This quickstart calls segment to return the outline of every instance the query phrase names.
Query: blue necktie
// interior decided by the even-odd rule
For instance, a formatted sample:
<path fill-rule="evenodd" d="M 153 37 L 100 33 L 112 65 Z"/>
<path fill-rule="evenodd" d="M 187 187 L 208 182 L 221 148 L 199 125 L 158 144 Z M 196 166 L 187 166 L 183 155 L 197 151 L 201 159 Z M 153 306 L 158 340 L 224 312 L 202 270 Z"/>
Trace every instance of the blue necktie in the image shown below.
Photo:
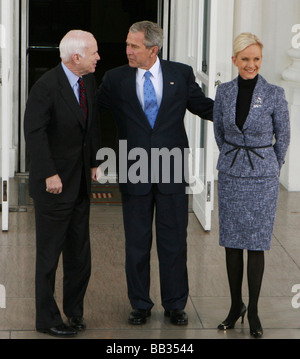
<path fill-rule="evenodd" d="M 152 82 L 150 78 L 151 74 L 151 72 L 147 71 L 144 76 L 145 76 L 144 87 L 144 111 L 147 118 L 152 128 L 154 127 L 155 121 L 157 116 L 158 110 L 157 100 L 154 88 Z"/>

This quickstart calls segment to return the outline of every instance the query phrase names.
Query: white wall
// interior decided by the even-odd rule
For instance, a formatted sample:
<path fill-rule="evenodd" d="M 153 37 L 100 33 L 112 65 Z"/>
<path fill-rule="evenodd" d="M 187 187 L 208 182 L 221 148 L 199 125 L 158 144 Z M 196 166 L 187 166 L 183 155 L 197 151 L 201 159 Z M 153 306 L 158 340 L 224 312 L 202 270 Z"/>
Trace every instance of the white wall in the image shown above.
<path fill-rule="evenodd" d="M 281 182 L 285 188 L 291 191 L 300 191 L 300 166 L 298 158 L 300 154 L 300 143 L 299 139 L 300 129 L 300 102 L 298 98 L 300 83 L 289 84 L 283 81 L 282 74 L 286 68 L 288 68 L 292 60 L 288 55 L 288 51 L 291 47 L 291 42 L 294 35 L 291 31 L 294 24 L 300 24 L 300 0 L 235 0 L 233 37 L 235 38 L 240 32 L 251 32 L 257 35 L 264 45 L 263 56 L 263 63 L 260 73 L 271 83 L 276 84 L 285 88 L 291 115 L 291 144 L 287 154 L 286 163 L 283 167 L 281 173 Z M 236 67 L 233 67 L 233 78 L 237 75 Z"/>
<path fill-rule="evenodd" d="M 271 83 L 280 84 L 282 71 L 288 66 L 290 62 L 287 52 L 291 46 L 291 40 L 293 35 L 291 32 L 292 26 L 300 22 L 300 0 L 235 0 L 234 19 L 234 28 L 233 37 L 237 36 L 240 32 L 251 32 L 257 35 L 261 40 L 264 45 L 263 53 L 264 57 L 261 70 L 261 74 Z"/>

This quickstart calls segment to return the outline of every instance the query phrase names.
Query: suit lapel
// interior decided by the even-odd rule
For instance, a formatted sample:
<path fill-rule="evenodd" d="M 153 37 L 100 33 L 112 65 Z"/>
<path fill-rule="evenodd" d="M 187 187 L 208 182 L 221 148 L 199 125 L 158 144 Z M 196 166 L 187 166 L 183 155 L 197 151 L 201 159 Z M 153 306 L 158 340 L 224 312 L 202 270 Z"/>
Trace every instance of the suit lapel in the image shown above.
<path fill-rule="evenodd" d="M 160 59 L 162 72 L 163 82 L 163 92 L 161 104 L 159 110 L 156 121 L 154 126 L 154 130 L 159 127 L 164 118 L 164 114 L 168 108 L 174 100 L 174 95 L 176 91 L 178 84 L 176 80 L 178 77 L 170 68 L 170 66 L 168 66 L 168 62 L 161 60 Z"/>
<path fill-rule="evenodd" d="M 253 92 L 251 103 L 248 115 L 243 127 L 243 131 L 253 124 L 254 121 L 261 117 L 260 115 L 263 108 L 263 104 L 265 97 L 265 80 L 258 74 L 258 80 Z M 235 78 L 234 80 L 228 83 L 229 85 L 225 97 L 225 101 L 228 113 L 229 121 L 232 127 L 238 128 L 236 125 L 236 105 L 238 93 L 238 78 Z"/>
<path fill-rule="evenodd" d="M 250 126 L 256 121 L 261 118 L 261 113 L 263 109 L 263 104 L 265 100 L 266 96 L 265 85 L 266 82 L 259 74 L 258 77 L 257 83 L 254 89 L 251 103 L 248 116 L 244 125 L 243 129 L 245 130 Z"/>
<path fill-rule="evenodd" d="M 85 124 L 84 126 L 83 116 L 82 115 L 80 106 L 75 95 L 65 74 L 60 64 L 58 67 L 58 75 L 60 86 L 60 92 L 66 103 L 74 114 L 76 118 L 84 128 Z"/>
<path fill-rule="evenodd" d="M 86 91 L 88 107 L 88 114 L 87 123 L 88 129 L 91 125 L 91 124 L 93 116 L 93 89 L 91 85 L 91 81 L 90 80 L 89 82 L 87 78 L 83 77 L 84 84 Z"/>
<path fill-rule="evenodd" d="M 151 127 L 146 116 L 138 98 L 136 90 L 136 69 L 134 68 L 128 67 L 128 72 L 126 76 L 121 81 L 120 86 L 121 84 L 122 89 L 121 93 L 125 96 L 124 101 L 129 103 L 132 108 L 136 113 L 137 117 L 133 116 L 136 120 L 138 124 L 151 130 Z"/>

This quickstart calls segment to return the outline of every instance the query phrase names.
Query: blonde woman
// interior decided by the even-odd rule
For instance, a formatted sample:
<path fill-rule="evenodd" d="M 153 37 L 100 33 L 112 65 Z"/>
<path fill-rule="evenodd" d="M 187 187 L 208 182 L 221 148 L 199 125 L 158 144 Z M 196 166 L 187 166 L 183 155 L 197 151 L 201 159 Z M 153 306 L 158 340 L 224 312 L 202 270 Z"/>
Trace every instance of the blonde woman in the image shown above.
<path fill-rule="evenodd" d="M 234 40 L 234 53 L 232 60 L 234 64 L 238 68 L 239 76 L 232 81 L 220 85 L 217 90 L 214 112 L 214 125 L 215 137 L 220 153 L 217 166 L 219 172 L 218 179 L 218 197 L 219 207 L 220 245 L 225 247 L 227 271 L 231 297 L 231 306 L 228 317 L 217 327 L 222 330 L 234 328 L 236 322 L 241 316 L 243 321 L 246 311 L 250 327 L 250 334 L 257 338 L 263 336 L 263 330 L 258 314 L 258 302 L 264 270 L 264 251 L 270 249 L 271 241 L 279 191 L 279 174 L 288 148 L 290 137 L 289 114 L 284 92 L 282 88 L 268 83 L 259 73 L 263 57 L 262 53 L 263 45 L 255 35 L 248 33 L 242 33 Z M 249 301 L 247 310 L 242 298 L 243 258 L 243 249 L 248 251 L 247 274 L 249 293 Z"/>

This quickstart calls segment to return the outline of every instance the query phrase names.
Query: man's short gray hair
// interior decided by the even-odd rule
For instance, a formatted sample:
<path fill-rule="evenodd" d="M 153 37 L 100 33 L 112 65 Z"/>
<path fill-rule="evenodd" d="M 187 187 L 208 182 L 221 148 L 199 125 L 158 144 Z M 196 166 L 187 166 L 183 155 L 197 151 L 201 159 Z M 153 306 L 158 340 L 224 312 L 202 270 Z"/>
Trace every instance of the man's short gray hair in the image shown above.
<path fill-rule="evenodd" d="M 129 30 L 129 31 L 134 33 L 139 32 L 143 32 L 145 36 L 145 38 L 144 43 L 146 47 L 149 47 L 158 46 L 158 47 L 160 51 L 163 46 L 163 41 L 164 37 L 163 30 L 159 25 L 153 22 L 147 21 L 140 21 L 142 22 L 137 22 L 132 25 Z"/>
<path fill-rule="evenodd" d="M 61 59 L 66 62 L 69 62 L 74 54 L 78 54 L 84 58 L 86 55 L 86 48 L 87 50 L 88 42 L 89 38 L 94 38 L 94 36 L 90 33 L 85 31 L 79 30 L 71 30 L 65 35 L 61 41 L 59 46 Z"/>

